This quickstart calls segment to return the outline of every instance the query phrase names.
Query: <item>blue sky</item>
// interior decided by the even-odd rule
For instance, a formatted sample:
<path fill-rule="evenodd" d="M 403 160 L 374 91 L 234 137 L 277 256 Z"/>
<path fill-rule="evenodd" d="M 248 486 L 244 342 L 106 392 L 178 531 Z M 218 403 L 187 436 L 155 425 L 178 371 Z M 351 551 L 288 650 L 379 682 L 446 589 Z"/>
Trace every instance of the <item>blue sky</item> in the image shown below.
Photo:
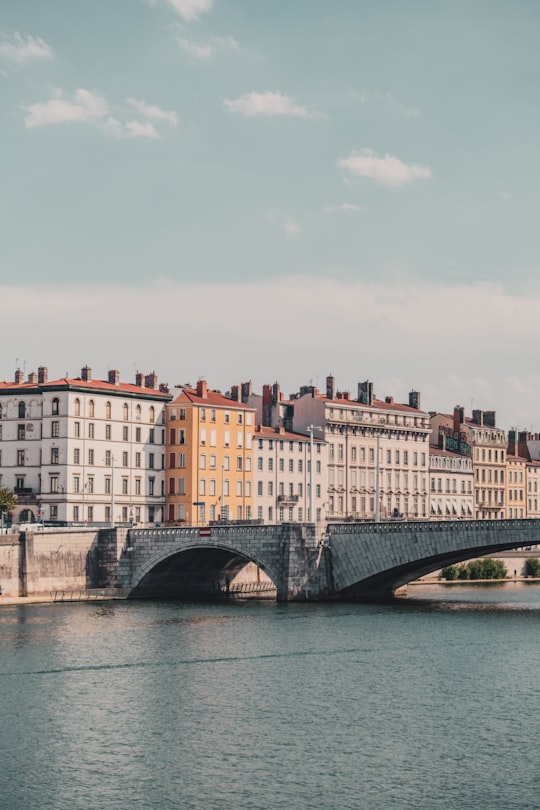
<path fill-rule="evenodd" d="M 100 377 L 113 365 L 129 380 L 138 366 L 172 383 L 206 377 L 211 386 L 223 388 L 250 377 L 256 386 L 279 379 L 287 392 L 334 372 L 341 388 L 355 390 L 358 379 L 374 379 L 377 394 L 404 399 L 409 388 L 422 389 L 424 407 L 447 410 L 457 404 L 498 410 L 502 424 L 539 429 L 537 411 L 540 382 L 535 360 L 539 343 L 537 190 L 540 178 L 538 154 L 540 7 L 532 0 L 503 1 L 303 0 L 267 3 L 245 0 L 5 0 L 0 11 L 0 282 L 3 301 L 1 378 L 12 378 L 17 358 L 29 371 L 44 363 L 58 376 L 89 363 Z"/>

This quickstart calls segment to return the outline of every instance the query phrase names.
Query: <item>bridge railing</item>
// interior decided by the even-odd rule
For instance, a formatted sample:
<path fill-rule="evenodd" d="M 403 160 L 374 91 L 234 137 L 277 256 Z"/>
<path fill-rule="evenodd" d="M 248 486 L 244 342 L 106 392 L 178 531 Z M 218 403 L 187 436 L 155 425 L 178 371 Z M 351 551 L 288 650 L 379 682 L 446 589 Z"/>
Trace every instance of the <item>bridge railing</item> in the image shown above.
<path fill-rule="evenodd" d="M 540 528 L 540 519 L 516 519 L 478 520 L 436 521 L 400 521 L 345 523 L 328 523 L 328 534 L 343 534 L 402 533 L 408 530 L 419 532 L 444 532 L 454 528 L 467 531 L 471 530 L 486 529 L 499 530 L 503 528 Z"/>

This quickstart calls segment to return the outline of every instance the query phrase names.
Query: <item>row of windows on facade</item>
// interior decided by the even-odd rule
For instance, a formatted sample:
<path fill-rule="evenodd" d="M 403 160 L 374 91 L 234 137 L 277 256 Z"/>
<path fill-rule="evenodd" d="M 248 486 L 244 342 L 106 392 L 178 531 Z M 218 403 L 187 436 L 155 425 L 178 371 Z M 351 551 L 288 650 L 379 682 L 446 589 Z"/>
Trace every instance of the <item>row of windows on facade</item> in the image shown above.
<path fill-rule="evenodd" d="M 345 501 L 344 496 L 335 497 L 330 495 L 329 500 L 329 514 L 362 517 L 375 514 L 375 497 L 370 497 L 369 499 L 363 496 L 359 498 L 352 496 L 350 500 L 350 509 L 345 510 Z M 427 501 L 424 497 L 420 499 L 416 497 L 411 500 L 404 498 L 403 501 L 399 497 L 388 497 L 384 506 L 387 516 L 405 514 L 405 515 L 426 516 L 427 512 Z"/>
<path fill-rule="evenodd" d="M 504 490 L 478 489 L 476 492 L 476 504 L 492 504 L 503 506 L 505 501 L 504 494 Z"/>
<path fill-rule="evenodd" d="M 258 449 L 263 450 L 265 447 L 265 443 L 268 450 L 273 450 L 275 445 L 277 450 L 284 451 L 286 443 L 288 446 L 289 452 L 293 452 L 297 443 L 298 452 L 302 452 L 306 449 L 309 449 L 309 443 L 304 440 L 296 442 L 292 440 L 287 441 L 281 440 L 266 439 L 258 438 Z M 319 443 L 314 443 L 316 453 L 320 454 L 322 445 Z"/>
<path fill-rule="evenodd" d="M 325 418 L 331 420 L 337 419 L 342 420 L 348 419 L 370 423 L 384 424 L 409 427 L 429 427 L 429 421 L 427 417 L 417 416 L 408 416 L 397 414 L 382 414 L 370 411 L 364 411 L 358 408 L 352 409 L 344 409 L 328 408 L 325 414 Z"/>
<path fill-rule="evenodd" d="M 426 476 L 420 476 L 416 474 L 411 475 L 398 471 L 392 472 L 388 471 L 385 473 L 381 472 L 379 480 L 382 486 L 391 489 L 393 480 L 395 489 L 400 490 L 403 483 L 403 490 L 409 490 L 409 484 L 412 483 L 412 490 L 417 491 L 420 489 L 425 492 L 426 488 Z M 360 470 L 350 469 L 348 479 L 349 487 L 354 488 L 358 487 L 362 488 L 366 488 L 366 481 L 369 488 L 375 487 L 375 470 L 368 470 L 366 475 L 366 470 Z M 340 488 L 344 487 L 344 483 L 345 473 L 343 468 L 334 469 L 330 468 L 328 472 L 329 480 L 329 488 L 336 486 Z"/>
<path fill-rule="evenodd" d="M 422 453 L 396 450 L 387 450 L 384 457 L 381 451 L 380 461 L 383 462 L 386 457 L 386 464 L 392 464 L 392 452 L 394 456 L 394 464 L 399 465 L 403 462 L 403 466 L 408 466 L 411 459 L 413 467 L 418 465 L 420 459 L 420 466 L 425 467 L 426 463 L 426 454 Z M 375 448 L 357 447 L 353 445 L 350 448 L 350 458 L 351 462 L 366 462 L 366 448 L 368 451 L 368 461 L 374 465 L 376 454 Z M 329 459 L 332 460 L 344 461 L 344 445 L 340 443 L 336 445 L 332 444 L 329 445 Z"/>
<path fill-rule="evenodd" d="M 80 505 L 74 505 L 72 508 L 72 518 L 73 522 L 87 521 L 91 523 L 97 518 L 95 508 L 89 504 L 85 509 Z M 127 523 L 132 519 L 136 523 L 141 523 L 142 513 L 141 507 L 137 507 L 133 510 L 123 505 L 120 510 L 119 517 L 122 522 Z M 51 505 L 49 509 L 49 521 L 58 521 L 59 514 L 57 505 Z M 111 506 L 105 506 L 104 511 L 104 522 L 111 523 Z M 148 520 L 151 524 L 155 521 L 156 513 L 154 507 L 148 507 Z"/>
<path fill-rule="evenodd" d="M 24 423 L 17 426 L 17 440 L 34 439 L 40 439 L 44 437 L 40 436 L 34 436 L 33 431 L 27 431 L 27 427 Z M 51 429 L 50 434 L 51 438 L 56 438 L 60 437 L 60 422 L 54 419 L 51 423 Z M 97 438 L 94 422 L 89 422 L 87 426 L 87 436 L 91 439 Z M 81 422 L 75 421 L 73 424 L 73 437 L 78 438 L 82 437 L 81 426 Z M 112 440 L 112 424 L 105 424 L 104 438 L 107 440 Z M 142 440 L 142 428 L 136 426 L 134 436 L 135 442 L 140 443 Z M 124 425 L 122 429 L 122 441 L 129 441 L 129 426 Z M 155 443 L 155 429 L 151 427 L 148 431 L 148 443 L 152 444 Z M 163 445 L 165 440 L 164 431 L 162 431 L 161 439 Z M 0 428 L 0 439 L 2 437 Z"/>
<path fill-rule="evenodd" d="M 206 428 L 199 429 L 199 445 L 204 446 L 217 447 L 217 432 L 214 428 L 207 432 Z M 169 433 L 170 441 L 170 445 L 174 446 L 187 444 L 188 436 L 186 430 L 171 428 Z M 223 436 L 223 446 L 227 447 L 231 446 L 231 434 L 230 430 L 225 430 Z M 237 447 L 244 447 L 244 431 L 237 431 L 236 442 Z M 251 449 L 252 443 L 252 433 L 245 433 L 245 445 L 247 449 Z"/>
<path fill-rule="evenodd" d="M 199 496 L 214 496 L 218 494 L 218 487 L 217 480 L 213 478 L 209 479 L 202 478 L 199 481 L 198 490 Z M 186 493 L 186 479 L 182 477 L 177 478 L 169 478 L 168 483 L 168 487 L 169 495 L 175 495 L 184 496 Z M 251 481 L 244 482 L 240 479 L 236 481 L 236 495 L 239 497 L 251 497 L 252 491 Z M 225 498 L 230 495 L 230 479 L 223 479 L 219 484 L 219 491 Z"/>
<path fill-rule="evenodd" d="M 475 481 L 484 483 L 505 484 L 505 469 L 477 468 L 475 470 Z"/>
<path fill-rule="evenodd" d="M 71 493 L 76 494 L 83 492 L 86 494 L 96 494 L 95 479 L 93 476 L 88 476 L 83 487 L 82 482 L 81 476 L 75 475 L 72 479 L 72 486 Z M 120 481 L 120 492 L 125 495 L 132 494 L 139 496 L 142 495 L 142 478 L 135 478 L 133 482 L 133 492 L 130 491 L 130 479 L 126 477 L 122 477 Z M 60 493 L 64 494 L 64 490 L 60 483 L 60 480 L 58 476 L 51 475 L 49 479 L 49 493 Z M 112 477 L 104 477 L 104 494 L 110 495 L 112 491 Z M 147 489 L 149 495 L 155 495 L 155 478 L 150 477 L 148 480 Z M 164 481 L 161 482 L 162 496 L 164 493 Z"/>
<path fill-rule="evenodd" d="M 292 497 L 297 496 L 301 499 L 304 495 L 304 487 L 302 482 L 298 482 L 296 485 L 290 481 L 286 487 L 285 482 L 277 482 L 277 494 L 280 496 L 285 496 L 287 487 L 287 494 Z M 275 489 L 273 481 L 268 481 L 266 485 L 266 495 L 273 498 Z M 264 496 L 264 481 L 257 481 L 257 496 Z M 322 489 L 320 484 L 317 484 L 314 491 L 317 498 L 321 498 Z M 306 488 L 308 498 L 310 494 L 310 485 L 307 483 Z"/>
<path fill-rule="evenodd" d="M 276 517 L 279 522 L 304 522 L 304 511 L 302 507 L 298 507 L 295 512 L 295 507 L 280 507 L 276 509 L 270 505 L 267 509 L 267 521 L 273 523 Z M 168 510 L 168 520 L 172 522 L 176 521 L 184 522 L 189 518 L 189 513 L 184 504 L 170 504 Z M 219 516 L 229 519 L 230 514 L 228 508 L 223 509 L 220 514 L 217 504 L 210 504 L 208 511 L 208 519 L 215 522 Z M 244 509 L 241 505 L 237 505 L 235 515 L 237 520 L 242 520 L 244 515 L 246 520 L 251 520 L 253 515 L 251 506 L 247 505 Z M 207 518 L 207 512 L 206 505 L 200 505 L 197 517 L 199 522 L 204 523 Z M 257 506 L 257 520 L 264 521 L 264 506 Z M 322 508 L 316 508 L 316 519 L 319 523 L 322 518 Z M 310 510 L 306 509 L 306 520 L 310 523 Z"/>
<path fill-rule="evenodd" d="M 285 459 L 280 457 L 277 461 L 277 469 L 280 473 L 285 471 Z M 274 471 L 274 457 L 267 457 L 267 471 Z M 296 464 L 298 473 L 302 473 L 304 470 L 304 464 L 303 459 L 297 459 Z M 257 459 L 257 470 L 262 471 L 264 468 L 264 458 L 259 456 Z M 295 467 L 295 463 L 294 459 L 288 459 L 288 471 L 292 473 Z M 320 460 L 316 460 L 315 467 L 315 472 L 320 474 L 322 468 Z M 309 458 L 306 463 L 306 468 L 307 472 L 311 472 L 311 462 Z"/>
<path fill-rule="evenodd" d="M 476 447 L 474 450 L 474 455 L 475 461 L 498 463 L 504 463 L 505 459 L 505 450 L 490 449 Z"/>
<path fill-rule="evenodd" d="M 83 492 L 86 494 L 96 494 L 94 477 L 90 476 L 87 479 L 83 487 L 80 486 L 82 482 L 80 476 L 74 476 L 72 482 L 72 493 L 76 494 Z M 139 496 L 143 494 L 142 489 L 142 479 L 138 478 L 134 478 L 134 490 L 130 491 L 130 478 L 122 477 L 121 482 L 120 493 L 124 495 L 134 495 Z M 50 476 L 49 481 L 49 493 L 56 494 L 65 494 L 58 476 Z M 156 478 L 149 477 L 147 483 L 147 494 L 150 496 L 155 496 L 159 494 L 155 491 Z M 104 482 L 104 494 L 108 495 L 112 494 L 112 477 L 105 477 Z M 161 480 L 161 491 L 160 495 L 164 496 L 164 482 Z M 18 479 L 18 482 L 22 488 L 24 483 L 23 479 Z"/>
<path fill-rule="evenodd" d="M 186 453 L 169 453 L 169 469 L 182 469 L 186 468 Z M 199 469 L 206 469 L 208 464 L 208 469 L 217 469 L 217 460 L 216 455 L 212 454 L 208 456 L 203 453 L 199 455 Z M 240 471 L 244 469 L 249 472 L 251 469 L 251 456 L 236 456 L 236 470 Z M 230 455 L 225 455 L 221 466 L 225 470 L 230 470 Z"/>
<path fill-rule="evenodd" d="M 217 423 L 217 409 L 198 408 L 199 422 L 206 422 L 208 417 L 210 422 Z M 177 420 L 182 421 L 186 420 L 186 408 L 176 408 L 173 406 L 169 406 L 168 411 L 168 416 L 171 421 Z M 236 417 L 237 424 L 245 424 L 251 427 L 253 414 L 250 412 L 237 412 Z M 223 411 L 224 424 L 230 424 L 231 420 L 231 416 L 230 411 Z"/>
<path fill-rule="evenodd" d="M 457 483 L 456 479 L 445 479 L 445 492 L 448 493 L 452 492 L 457 494 Z M 442 478 L 431 478 L 431 492 L 443 492 Z M 469 479 L 467 482 L 461 479 L 461 494 L 472 494 L 472 483 Z"/>
<path fill-rule="evenodd" d="M 50 465 L 56 465 L 60 464 L 60 448 L 52 446 L 50 456 Z M 27 450 L 17 450 L 17 467 L 26 466 L 27 454 Z M 112 466 L 113 461 L 117 461 L 110 450 L 106 450 L 103 459 L 105 466 Z M 89 448 L 87 456 L 87 464 L 93 466 L 96 462 L 96 453 L 95 449 Z M 77 465 L 81 464 L 82 457 L 80 448 L 73 448 L 73 464 Z M 124 468 L 130 466 L 130 453 L 127 451 L 122 451 L 121 463 Z M 143 454 L 137 451 L 134 455 L 134 466 L 138 468 L 142 467 Z M 148 466 L 149 469 L 155 469 L 156 454 L 150 452 L 147 456 Z M 161 454 L 161 469 L 164 469 L 165 456 Z M 0 466 L 2 466 L 2 451 L 0 451 Z"/>
<path fill-rule="evenodd" d="M 26 418 L 29 416 L 29 409 L 25 401 L 19 401 L 17 410 L 19 419 Z M 60 415 L 60 400 L 54 397 L 51 402 L 51 415 Z M 96 409 L 94 399 L 88 400 L 88 417 L 92 418 L 96 416 Z M 126 401 L 122 406 L 122 416 L 124 421 L 128 421 L 130 414 L 129 404 Z M 112 419 L 112 403 L 109 401 L 105 401 L 105 419 Z M 78 398 L 74 400 L 74 416 L 81 416 L 81 402 Z M 148 410 L 148 420 L 151 424 L 155 422 L 155 410 L 154 406 L 150 406 Z M 138 403 L 135 408 L 135 420 L 142 420 L 142 408 Z M 3 415 L 3 404 L 0 402 L 0 419 Z"/>

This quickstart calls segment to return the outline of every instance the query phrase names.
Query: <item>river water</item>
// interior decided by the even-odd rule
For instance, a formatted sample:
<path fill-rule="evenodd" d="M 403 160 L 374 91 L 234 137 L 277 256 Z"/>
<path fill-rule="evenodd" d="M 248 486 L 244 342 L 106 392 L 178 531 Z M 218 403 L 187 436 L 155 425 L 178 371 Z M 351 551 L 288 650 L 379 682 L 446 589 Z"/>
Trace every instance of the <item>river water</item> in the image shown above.
<path fill-rule="evenodd" d="M 449 810 L 523 810 L 540 807 L 539 729 L 540 705 L 540 586 L 510 583 L 491 587 L 434 585 L 409 587 L 409 597 L 392 605 L 236 603 L 206 604 L 135 602 L 5 606 L 0 609 L 0 805 L 7 810 L 204 810 L 304 810 L 308 808 Z"/>

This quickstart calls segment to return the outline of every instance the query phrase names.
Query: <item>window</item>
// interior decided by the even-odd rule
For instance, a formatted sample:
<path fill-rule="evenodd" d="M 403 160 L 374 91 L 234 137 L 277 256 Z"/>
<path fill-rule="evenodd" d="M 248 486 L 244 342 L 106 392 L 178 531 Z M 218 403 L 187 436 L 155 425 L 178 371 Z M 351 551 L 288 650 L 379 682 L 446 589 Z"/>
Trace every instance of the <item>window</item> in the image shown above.
<path fill-rule="evenodd" d="M 107 466 L 111 466 L 112 460 L 112 455 L 110 450 L 106 450 L 105 453 L 105 463 Z"/>
<path fill-rule="evenodd" d="M 79 506 L 77 505 L 76 504 L 73 508 L 73 519 L 74 521 L 78 521 L 79 519 Z"/>
<path fill-rule="evenodd" d="M 186 409 L 184 408 L 179 408 L 178 415 L 179 413 L 179 419 L 184 421 L 186 418 Z"/>
<path fill-rule="evenodd" d="M 122 454 L 122 466 L 127 467 L 129 463 L 129 455 L 127 451 L 124 451 Z"/>
<path fill-rule="evenodd" d="M 257 460 L 257 469 L 261 471 L 262 469 L 263 471 L 263 457 L 258 457 Z"/>
<path fill-rule="evenodd" d="M 105 427 L 105 438 L 106 440 L 110 440 L 111 438 L 111 426 L 110 424 L 106 424 Z"/>
<path fill-rule="evenodd" d="M 273 496 L 273 483 L 274 482 L 270 481 L 268 483 L 268 496 Z"/>
<path fill-rule="evenodd" d="M 230 422 L 230 414 L 227 410 L 224 414 L 224 422 L 227 424 L 231 423 Z"/>
<path fill-rule="evenodd" d="M 184 445 L 185 443 L 185 429 L 179 429 L 178 432 L 178 444 L 180 445 Z"/>
<path fill-rule="evenodd" d="M 18 425 L 17 432 L 17 439 L 20 440 L 24 440 L 25 438 L 25 426 L 23 423 L 22 425 Z"/>
<path fill-rule="evenodd" d="M 141 441 L 141 429 L 140 427 L 136 427 L 135 434 L 135 441 L 138 443 L 142 442 Z"/>
<path fill-rule="evenodd" d="M 237 423 L 242 425 L 243 417 L 242 413 L 238 413 L 237 416 Z"/>
<path fill-rule="evenodd" d="M 243 467 L 243 460 L 242 456 L 237 456 L 237 462 L 236 467 L 237 471 L 241 471 Z"/>
<path fill-rule="evenodd" d="M 126 424 L 126 426 L 123 426 L 122 435 L 123 442 L 124 441 L 128 441 L 129 439 L 129 428 Z"/>
<path fill-rule="evenodd" d="M 107 400 L 105 407 L 105 418 L 107 419 L 111 419 L 111 402 Z"/>
<path fill-rule="evenodd" d="M 78 438 L 80 437 L 80 428 L 81 426 L 79 421 L 75 421 L 77 422 L 74 422 L 74 435 L 77 439 Z"/>
<path fill-rule="evenodd" d="M 154 477 L 150 477 L 148 481 L 149 487 L 148 485 L 148 489 L 149 495 L 154 496 L 155 492 L 155 479 Z"/>
<path fill-rule="evenodd" d="M 51 476 L 50 479 L 50 492 L 53 493 L 58 493 L 59 489 L 59 477 L 57 476 Z"/>
<path fill-rule="evenodd" d="M 74 448 L 73 459 L 73 463 L 77 465 L 81 464 L 80 463 L 80 449 L 78 448 Z"/>
<path fill-rule="evenodd" d="M 206 455 L 203 453 L 201 453 L 199 459 L 199 465 L 200 469 L 206 469 Z"/>
<path fill-rule="evenodd" d="M 257 494 L 258 496 L 262 496 L 263 494 L 263 483 L 262 481 L 258 481 L 257 486 Z"/>
<path fill-rule="evenodd" d="M 216 494 L 216 480 L 214 479 L 210 479 L 209 486 L 209 495 L 211 496 L 215 496 Z"/>
<path fill-rule="evenodd" d="M 186 464 L 186 457 L 185 453 L 179 453 L 178 458 L 178 467 L 181 468 L 185 468 Z"/>
<path fill-rule="evenodd" d="M 123 476 L 122 481 L 122 494 L 128 495 L 128 478 Z"/>
<path fill-rule="evenodd" d="M 185 478 L 181 477 L 177 479 L 178 481 L 178 495 L 185 495 Z"/>
<path fill-rule="evenodd" d="M 236 493 L 237 497 L 241 497 L 242 495 L 242 482 L 241 480 L 237 480 L 236 485 Z"/>
<path fill-rule="evenodd" d="M 214 409 L 212 409 L 210 413 L 210 421 L 212 422 L 216 422 L 216 410 Z"/>
<path fill-rule="evenodd" d="M 206 421 L 206 410 L 205 408 L 201 408 L 200 411 L 200 421 Z"/>
<path fill-rule="evenodd" d="M 76 416 L 80 416 L 80 401 L 77 397 L 74 402 L 74 415 Z"/>
<path fill-rule="evenodd" d="M 94 450 L 92 449 L 90 449 L 88 453 L 88 464 L 90 465 L 94 465 Z"/>
<path fill-rule="evenodd" d="M 20 401 L 18 405 L 18 415 L 19 419 L 21 419 L 25 418 L 26 412 L 26 407 L 24 401 Z"/>
<path fill-rule="evenodd" d="M 224 470 L 229 470 L 230 468 L 230 457 L 229 455 L 225 455 L 224 457 L 224 461 L 223 466 Z"/>
<path fill-rule="evenodd" d="M 58 464 L 59 462 L 59 448 L 57 447 L 52 447 L 51 450 L 51 464 Z"/>
<path fill-rule="evenodd" d="M 215 469 L 216 467 L 216 456 L 212 454 L 211 453 L 209 461 L 209 465 L 210 469 Z"/>
<path fill-rule="evenodd" d="M 200 444 L 203 446 L 207 445 L 206 444 L 206 428 L 201 428 L 200 431 Z"/>
<path fill-rule="evenodd" d="M 129 407 L 127 403 L 125 403 L 124 402 L 122 412 L 123 410 L 123 420 L 126 421 L 128 420 L 129 416 Z"/>
<path fill-rule="evenodd" d="M 294 472 L 294 461 L 293 459 L 289 459 L 289 472 Z"/>
<path fill-rule="evenodd" d="M 224 497 L 228 497 L 230 493 L 230 484 L 228 479 L 224 479 L 223 486 L 223 495 Z"/>
<path fill-rule="evenodd" d="M 199 481 L 199 495 L 201 496 L 205 496 L 206 494 L 206 480 L 202 477 Z"/>
<path fill-rule="evenodd" d="M 94 476 L 93 478 L 92 476 L 88 478 L 87 483 L 87 489 L 88 493 L 93 494 L 94 490 Z"/>
<path fill-rule="evenodd" d="M 212 447 L 216 447 L 217 445 L 217 434 L 215 429 L 211 429 L 210 432 L 210 446 Z"/>
<path fill-rule="evenodd" d="M 89 522 L 93 521 L 94 517 L 94 510 L 93 506 L 89 505 L 88 507 L 88 511 L 87 516 Z"/>
<path fill-rule="evenodd" d="M 269 457 L 268 460 L 268 471 L 273 471 L 273 458 Z"/>
<path fill-rule="evenodd" d="M 52 414 L 54 415 L 58 415 L 59 413 L 59 400 L 56 396 L 52 401 Z"/>
<path fill-rule="evenodd" d="M 92 439 L 94 438 L 95 430 L 95 426 L 93 422 L 88 423 L 88 437 Z"/>
<path fill-rule="evenodd" d="M 107 494 L 111 494 L 111 479 L 110 477 L 106 477 L 105 480 L 105 493 Z"/>

